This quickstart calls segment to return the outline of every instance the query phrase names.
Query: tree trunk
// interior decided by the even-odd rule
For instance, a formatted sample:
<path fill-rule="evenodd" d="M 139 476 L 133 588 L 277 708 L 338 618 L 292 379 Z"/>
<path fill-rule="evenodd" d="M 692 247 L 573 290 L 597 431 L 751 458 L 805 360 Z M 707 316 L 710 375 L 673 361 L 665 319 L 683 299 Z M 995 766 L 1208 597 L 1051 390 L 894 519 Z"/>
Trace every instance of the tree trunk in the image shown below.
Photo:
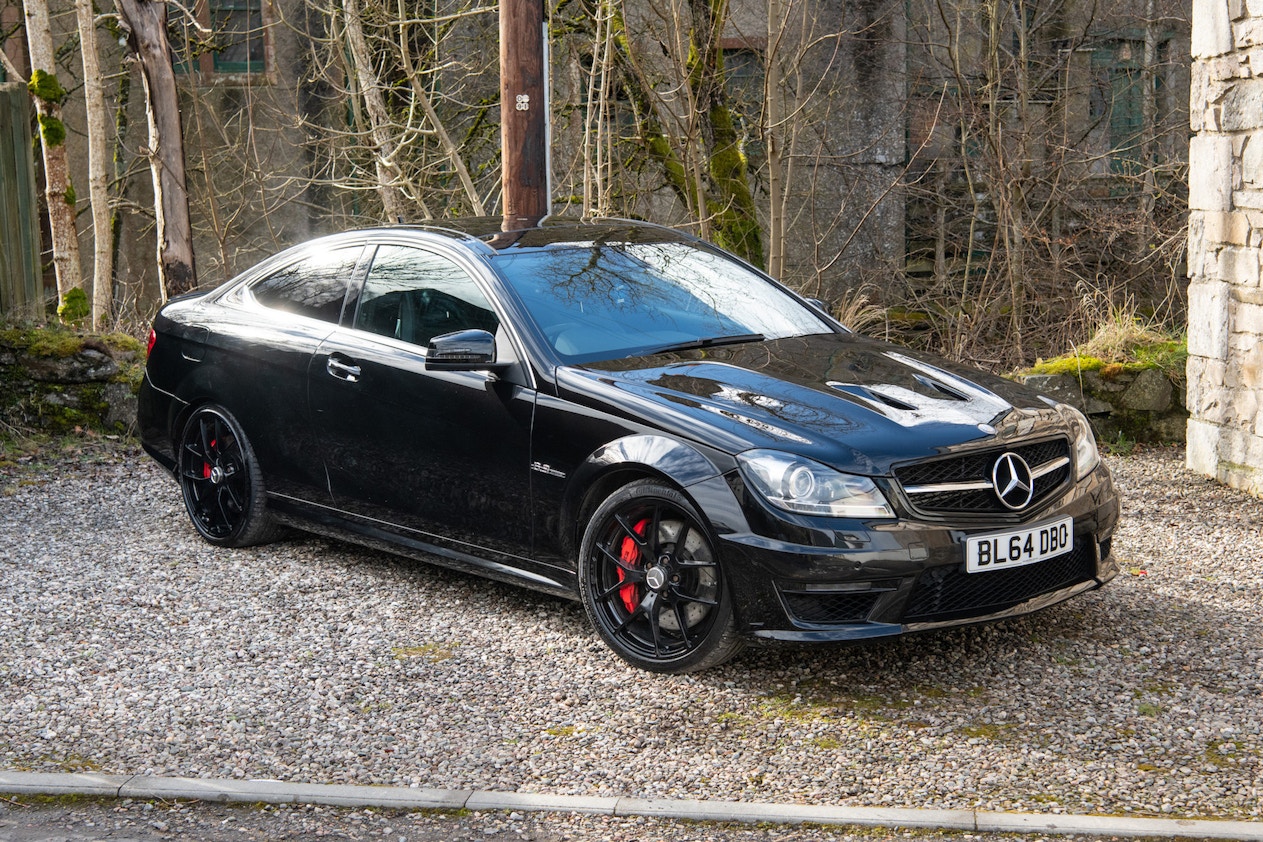
<path fill-rule="evenodd" d="M 1144 54 L 1140 77 L 1142 88 L 1142 119 L 1140 145 L 1142 180 L 1139 204 L 1140 218 L 1138 250 L 1141 259 L 1146 259 L 1152 236 L 1156 191 L 1157 193 L 1154 148 L 1157 128 L 1156 121 L 1157 108 L 1155 78 L 1155 68 L 1157 61 L 1157 39 L 1154 0 L 1146 0 L 1144 27 Z"/>
<path fill-rule="evenodd" d="M 146 95 L 149 130 L 149 155 L 153 179 L 157 240 L 157 257 L 163 297 L 175 296 L 196 288 L 196 278 L 186 184 L 184 154 L 179 103 L 166 32 L 166 5 L 152 0 L 118 0 L 121 23 L 130 32 L 129 41 L 140 62 Z"/>
<path fill-rule="evenodd" d="M 129 126 L 128 109 L 131 97 L 132 74 L 125 58 L 121 63 L 114 105 L 112 157 L 112 179 L 121 183 L 125 173 L 127 153 L 125 142 Z M 111 263 L 115 269 L 119 266 L 125 215 L 118 202 L 111 209 L 109 224 L 109 238 L 111 250 Z M 137 301 L 141 300 L 140 285 L 125 277 L 118 278 L 122 297 Z"/>
<path fill-rule="evenodd" d="M 785 119 L 784 84 L 780 71 L 780 53 L 783 37 L 785 11 L 782 0 L 768 0 L 767 19 L 768 34 L 764 81 L 764 98 L 766 105 L 765 143 L 768 175 L 768 273 L 779 280 L 784 278 L 784 176 L 782 156 L 782 139 Z"/>
<path fill-rule="evenodd" d="M 607 126 L 610 115 L 609 106 L 609 76 L 614 58 L 612 38 L 616 17 L 609 0 L 601 0 L 596 5 L 592 64 L 585 81 L 587 107 L 585 111 L 582 136 L 583 210 L 585 216 L 607 216 L 612 214 L 609 189 L 610 183 L 608 167 L 612 163 L 613 151 Z"/>
<path fill-rule="evenodd" d="M 675 28 L 680 41 L 672 46 L 679 80 L 669 83 L 678 92 L 687 123 L 683 131 L 667 131 L 664 127 L 672 118 L 670 106 L 663 107 L 653 79 L 636 57 L 635 41 L 617 4 L 610 4 L 609 26 L 613 61 L 620 71 L 623 90 L 631 103 L 637 124 L 636 141 L 661 168 L 667 184 L 698 223 L 698 233 L 760 267 L 764 265 L 764 253 L 754 197 L 750 189 L 746 162 L 723 85 L 724 71 L 720 37 L 729 13 L 726 0 L 686 0 L 684 17 Z"/>
<path fill-rule="evenodd" d="M 364 34 L 361 16 L 362 12 L 358 0 L 343 0 L 348 48 L 369 119 L 372 142 L 376 148 L 374 157 L 379 191 L 385 219 L 392 223 L 405 219 L 406 207 L 401 190 L 401 172 L 395 160 L 397 146 L 390 133 L 390 119 L 379 81 L 372 67 L 372 60 Z"/>
<path fill-rule="evenodd" d="M 934 266 L 934 277 L 936 286 L 946 288 L 948 279 L 946 249 L 947 241 L 947 201 L 948 163 L 944 160 L 936 160 L 933 165 L 935 192 L 935 212 L 934 235 L 935 243 Z"/>
<path fill-rule="evenodd" d="M 106 106 L 95 32 L 95 21 L 91 0 L 75 0 L 83 65 L 89 151 L 89 193 L 92 211 L 94 250 L 94 267 L 91 321 L 94 328 L 101 329 L 112 314 L 113 253 L 110 232 L 109 184 L 107 143 L 109 119 Z"/>
<path fill-rule="evenodd" d="M 765 260 L 756 207 L 747 178 L 747 162 L 740 148 L 738 137 L 723 85 L 724 69 L 721 39 L 728 12 L 727 0 L 688 0 L 692 18 L 688 82 L 702 122 L 708 176 L 715 195 L 706 202 L 705 219 L 709 220 L 717 243 L 757 266 L 764 267 Z"/>
<path fill-rule="evenodd" d="M 465 162 L 438 115 L 425 89 L 420 76 L 416 71 L 408 44 L 406 16 L 403 0 L 399 0 L 399 27 L 400 33 L 399 42 L 405 73 L 410 81 L 416 101 L 420 104 L 427 119 L 432 125 L 444 152 L 457 172 L 473 214 L 479 216 L 485 215 L 485 208 L 476 190 Z"/>
<path fill-rule="evenodd" d="M 48 210 L 59 301 L 59 313 L 66 322 L 86 318 L 86 298 L 75 303 L 71 291 L 79 288 L 82 297 L 82 282 L 74 207 L 75 195 L 70 181 L 65 143 L 66 130 L 61 118 L 61 105 L 67 95 L 57 78 L 48 6 L 44 0 L 27 0 L 24 4 L 26 26 L 32 74 L 29 85 L 37 110 L 45 179 L 45 193 Z"/>

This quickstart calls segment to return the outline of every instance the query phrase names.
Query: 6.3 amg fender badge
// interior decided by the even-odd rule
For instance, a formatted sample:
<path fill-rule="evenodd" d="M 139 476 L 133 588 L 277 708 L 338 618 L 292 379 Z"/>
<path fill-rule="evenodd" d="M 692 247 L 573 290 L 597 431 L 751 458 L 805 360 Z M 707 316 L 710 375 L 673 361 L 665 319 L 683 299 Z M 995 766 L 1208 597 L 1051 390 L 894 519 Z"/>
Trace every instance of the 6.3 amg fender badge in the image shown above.
<path fill-rule="evenodd" d="M 1002 504 L 1011 510 L 1017 511 L 1025 508 L 1031 501 L 1034 493 L 1032 472 L 1029 466 L 1023 458 L 1012 452 L 1006 452 L 997 459 L 992 470 L 992 481 L 995 492 Z"/>

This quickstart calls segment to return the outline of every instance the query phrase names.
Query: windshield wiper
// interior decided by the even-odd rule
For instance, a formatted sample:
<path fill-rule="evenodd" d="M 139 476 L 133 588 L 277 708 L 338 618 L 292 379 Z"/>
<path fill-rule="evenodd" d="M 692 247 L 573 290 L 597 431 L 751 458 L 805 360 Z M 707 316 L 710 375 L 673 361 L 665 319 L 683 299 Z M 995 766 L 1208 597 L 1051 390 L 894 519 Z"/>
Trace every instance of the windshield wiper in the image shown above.
<path fill-rule="evenodd" d="M 764 341 L 766 337 L 760 333 L 744 334 L 710 337 L 687 340 L 644 351 L 638 351 L 637 355 L 649 355 L 728 345 L 751 343 Z"/>

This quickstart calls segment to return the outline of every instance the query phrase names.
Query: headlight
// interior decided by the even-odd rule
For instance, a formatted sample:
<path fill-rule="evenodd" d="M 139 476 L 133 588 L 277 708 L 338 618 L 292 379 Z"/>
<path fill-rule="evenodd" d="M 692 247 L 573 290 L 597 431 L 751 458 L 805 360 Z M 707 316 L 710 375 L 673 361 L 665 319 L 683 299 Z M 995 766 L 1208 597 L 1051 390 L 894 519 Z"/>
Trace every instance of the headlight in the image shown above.
<path fill-rule="evenodd" d="M 769 503 L 784 510 L 801 514 L 864 518 L 891 518 L 896 517 L 881 492 L 871 480 L 865 477 L 841 473 L 819 463 L 786 453 L 770 450 L 752 450 L 738 455 L 738 459 L 744 477 Z"/>
<path fill-rule="evenodd" d="M 1081 480 L 1091 472 L 1099 464 L 1100 459 L 1093 431 L 1086 417 L 1078 409 L 1066 404 L 1059 404 L 1055 407 L 1069 423 L 1073 431 L 1076 481 Z"/>

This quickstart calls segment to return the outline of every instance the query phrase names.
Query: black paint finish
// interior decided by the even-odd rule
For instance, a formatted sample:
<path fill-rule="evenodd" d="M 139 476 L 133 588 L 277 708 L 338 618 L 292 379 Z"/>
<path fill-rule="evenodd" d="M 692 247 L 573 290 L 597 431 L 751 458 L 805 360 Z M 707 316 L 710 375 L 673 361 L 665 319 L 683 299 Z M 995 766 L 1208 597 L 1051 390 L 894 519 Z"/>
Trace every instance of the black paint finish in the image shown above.
<path fill-rule="evenodd" d="M 1118 503 L 1104 466 L 1069 480 L 1030 510 L 961 518 L 915 516 L 894 472 L 899 466 L 967 451 L 1006 450 L 1036 439 L 1075 440 L 1072 425 L 1053 403 L 1014 383 L 854 334 L 736 260 L 674 231 L 635 223 L 548 222 L 522 231 L 502 232 L 498 220 L 469 220 L 434 228 L 402 227 L 354 232 L 300 246 L 260 265 L 215 290 L 173 301 L 156 317 L 155 341 L 140 399 L 140 426 L 145 449 L 170 470 L 176 461 L 173 444 L 191 412 L 214 403 L 230 412 L 254 448 L 273 510 L 287 522 L 556 593 L 578 595 L 577 551 L 592 514 L 613 492 L 639 479 L 651 479 L 682 492 L 704 519 L 731 595 L 737 628 L 751 637 L 818 642 L 855 640 L 1033 611 L 1108 581 L 1117 571 L 1108 543 L 1118 517 Z M 780 301 L 808 331 L 761 338 L 762 329 L 736 331 L 730 344 L 709 336 L 689 350 L 605 358 L 564 347 L 496 263 L 501 257 L 573 249 L 626 249 L 659 247 L 697 251 Z M 433 282 L 394 268 L 389 284 L 475 291 L 481 310 L 433 294 L 447 309 L 430 321 L 495 333 L 496 363 L 466 370 L 426 365 L 426 348 L 391 334 L 396 318 L 381 293 L 371 319 L 361 312 L 361 290 L 378 244 L 418 248 L 448 268 Z M 1079 577 L 1040 589 L 1039 581 L 1009 570 L 1015 585 L 968 606 L 926 613 L 936 593 L 976 592 L 979 573 L 944 591 L 964 569 L 964 540 L 970 535 L 1013 529 L 1066 516 L 1073 516 Z M 842 518 L 792 513 L 771 504 L 745 482 L 737 456 L 755 448 L 792 453 L 877 484 L 897 518 Z M 345 304 L 320 302 L 328 321 L 256 301 L 249 290 L 299 260 L 362 247 L 364 256 L 347 275 Z M 570 291 L 562 334 L 583 337 L 583 287 Z M 630 291 L 601 289 L 606 314 L 615 294 L 640 307 L 651 290 L 638 278 Z M 921 613 L 947 621 L 907 623 L 903 613 L 914 593 Z M 477 310 L 478 324 L 454 324 Z"/>

